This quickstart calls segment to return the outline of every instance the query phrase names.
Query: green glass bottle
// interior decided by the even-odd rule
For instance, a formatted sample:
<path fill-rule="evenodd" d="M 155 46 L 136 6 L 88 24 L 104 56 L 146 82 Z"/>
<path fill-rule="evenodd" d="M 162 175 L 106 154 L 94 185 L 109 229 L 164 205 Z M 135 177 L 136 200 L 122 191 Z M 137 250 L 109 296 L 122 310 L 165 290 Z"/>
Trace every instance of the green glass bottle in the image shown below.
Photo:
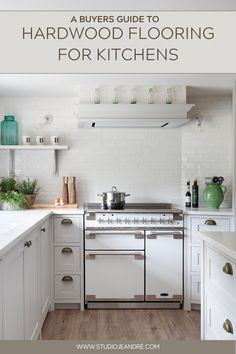
<path fill-rule="evenodd" d="M 1 123 L 1 144 L 4 145 L 18 145 L 18 124 L 14 116 L 13 116 L 7 115 L 9 116 L 4 116 L 4 120 Z"/>

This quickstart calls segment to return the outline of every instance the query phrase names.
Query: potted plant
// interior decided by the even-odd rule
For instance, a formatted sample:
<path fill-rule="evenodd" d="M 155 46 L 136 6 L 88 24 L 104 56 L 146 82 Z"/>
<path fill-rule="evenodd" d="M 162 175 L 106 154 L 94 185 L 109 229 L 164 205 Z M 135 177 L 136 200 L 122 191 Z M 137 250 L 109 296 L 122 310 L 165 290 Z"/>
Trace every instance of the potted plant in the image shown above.
<path fill-rule="evenodd" d="M 29 180 L 31 179 L 27 179 L 18 184 L 17 188 L 19 193 L 25 195 L 28 200 L 29 207 L 31 207 L 35 202 L 37 194 L 39 190 L 38 183 L 37 185 L 37 180 L 35 179 L 32 181 Z"/>
<path fill-rule="evenodd" d="M 0 209 L 5 210 L 16 210 L 23 209 L 27 207 L 27 202 L 28 202 L 27 198 L 24 194 L 17 191 L 17 187 L 16 180 L 12 177 L 5 177 L 7 178 L 2 178 L 0 181 Z"/>

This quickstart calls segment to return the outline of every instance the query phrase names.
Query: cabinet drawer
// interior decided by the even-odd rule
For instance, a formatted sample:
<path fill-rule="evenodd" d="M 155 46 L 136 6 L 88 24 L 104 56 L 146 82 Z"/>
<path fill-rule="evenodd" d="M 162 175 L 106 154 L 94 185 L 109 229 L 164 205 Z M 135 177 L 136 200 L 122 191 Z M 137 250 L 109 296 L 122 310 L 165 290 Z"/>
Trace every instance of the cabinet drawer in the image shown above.
<path fill-rule="evenodd" d="M 203 232 L 227 231 L 230 231 L 230 218 L 223 218 L 208 216 L 210 217 L 195 217 L 191 218 L 191 229 L 190 233 L 191 239 L 191 243 L 200 244 L 201 242 L 200 233 Z"/>
<path fill-rule="evenodd" d="M 65 243 L 70 242 L 80 242 L 81 238 L 82 230 L 82 217 L 55 217 L 54 220 L 54 242 L 61 242 Z"/>
<path fill-rule="evenodd" d="M 236 264 L 234 263 L 226 257 L 220 254 L 216 251 L 207 246 L 206 251 L 206 287 L 211 289 L 211 291 L 220 291 L 227 294 L 229 296 L 235 301 L 236 287 Z"/>
<path fill-rule="evenodd" d="M 216 297 L 215 295 L 211 295 L 210 293 L 206 293 L 205 298 L 206 303 L 205 324 L 205 339 L 210 340 L 218 339 L 219 340 L 235 340 L 236 338 L 235 331 L 236 333 L 236 319 L 232 316 L 233 310 L 229 311 Z"/>
<path fill-rule="evenodd" d="M 191 300 L 192 302 L 196 301 L 198 303 L 200 301 L 201 293 L 201 286 L 200 275 L 191 275 Z"/>
<path fill-rule="evenodd" d="M 81 260 L 80 247 L 57 246 L 56 246 L 54 249 L 55 268 L 55 272 L 64 273 L 73 272 L 75 273 L 80 271 L 80 264 Z"/>
<path fill-rule="evenodd" d="M 191 249 L 191 271 L 194 272 L 200 272 L 201 253 L 201 248 L 197 246 L 192 246 Z"/>
<path fill-rule="evenodd" d="M 80 291 L 80 276 L 78 275 L 74 275 L 69 274 L 65 275 L 55 275 L 55 280 L 54 284 L 55 288 L 55 300 L 79 300 L 81 296 Z"/>

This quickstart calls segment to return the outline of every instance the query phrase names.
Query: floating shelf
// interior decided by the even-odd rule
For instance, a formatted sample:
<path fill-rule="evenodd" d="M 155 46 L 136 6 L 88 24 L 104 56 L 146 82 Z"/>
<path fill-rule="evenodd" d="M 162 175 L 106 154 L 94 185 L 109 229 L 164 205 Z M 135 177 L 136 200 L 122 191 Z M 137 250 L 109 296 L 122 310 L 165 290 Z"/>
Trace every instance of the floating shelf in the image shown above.
<path fill-rule="evenodd" d="M 70 146 L 64 145 L 0 145 L 0 150 L 7 150 L 9 153 L 9 175 L 15 175 L 15 151 L 18 150 L 26 150 L 31 151 L 35 150 L 40 151 L 38 150 L 45 151 L 51 151 L 53 154 L 53 175 L 56 176 L 58 175 L 58 151 L 64 150 L 68 150 Z"/>
<path fill-rule="evenodd" d="M 187 104 L 183 103 L 175 104 L 104 104 L 84 104 L 82 103 L 77 105 L 78 128 L 90 128 L 121 127 L 140 127 L 161 128 L 165 127 L 170 128 L 175 128 L 181 126 L 189 121 L 187 114 L 195 104 Z"/>

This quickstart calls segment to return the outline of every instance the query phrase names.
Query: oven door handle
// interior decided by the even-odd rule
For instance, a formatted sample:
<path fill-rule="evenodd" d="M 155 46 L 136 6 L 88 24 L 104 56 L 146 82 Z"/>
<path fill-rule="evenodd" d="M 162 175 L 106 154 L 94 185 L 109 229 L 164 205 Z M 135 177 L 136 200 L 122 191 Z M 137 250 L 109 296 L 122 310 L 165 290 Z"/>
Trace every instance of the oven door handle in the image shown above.
<path fill-rule="evenodd" d="M 86 254 L 86 259 L 89 260 L 97 258 L 95 257 L 98 256 L 135 256 L 133 257 L 137 260 L 143 260 L 144 258 L 144 254 L 140 252 L 90 252 Z"/>
<path fill-rule="evenodd" d="M 86 239 L 95 239 L 97 235 L 98 236 L 105 236 L 109 235 L 110 236 L 129 235 L 133 235 L 135 239 L 144 239 L 144 232 L 129 232 L 125 231 L 123 232 L 119 231 L 115 232 L 114 231 L 110 232 L 108 231 L 104 231 L 106 232 L 86 232 Z"/>
<path fill-rule="evenodd" d="M 147 234 L 147 239 L 157 239 L 157 236 L 171 236 L 172 234 L 173 239 L 183 239 L 183 232 L 181 231 L 165 231 L 161 232 L 151 232 Z"/>

